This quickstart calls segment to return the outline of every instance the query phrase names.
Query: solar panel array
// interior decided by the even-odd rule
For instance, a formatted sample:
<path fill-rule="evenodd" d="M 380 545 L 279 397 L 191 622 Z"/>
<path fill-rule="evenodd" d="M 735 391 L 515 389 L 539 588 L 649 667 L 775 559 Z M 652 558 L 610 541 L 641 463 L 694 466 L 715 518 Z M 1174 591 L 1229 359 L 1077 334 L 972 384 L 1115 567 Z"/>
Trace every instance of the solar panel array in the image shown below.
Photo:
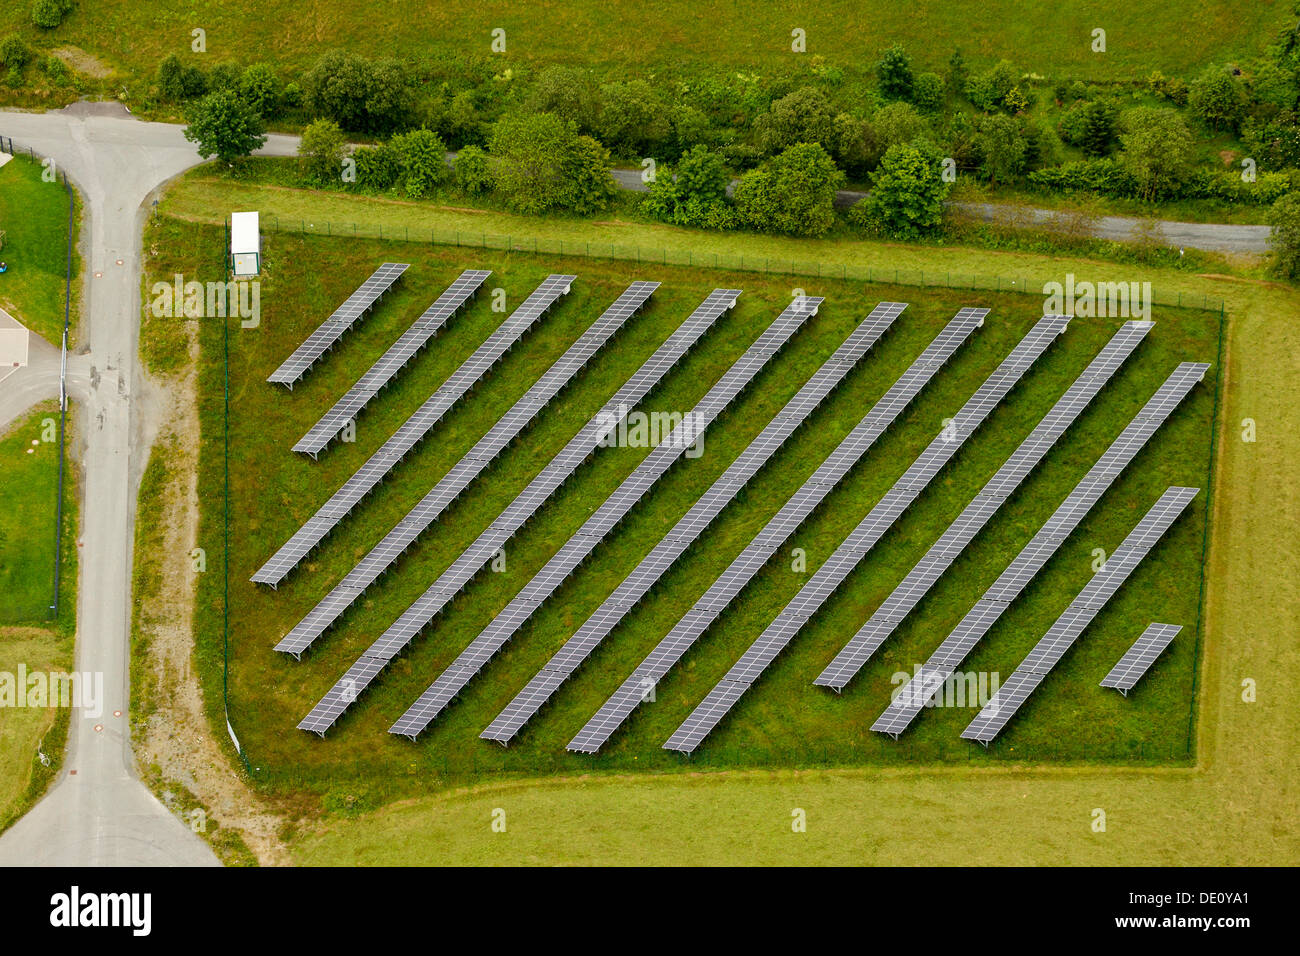
<path fill-rule="evenodd" d="M 951 420 L 951 425 L 936 437 L 755 641 L 662 746 L 666 749 L 692 753 L 818 610 L 926 488 L 1056 338 L 1065 331 L 1070 318 L 1063 316 L 1045 316 L 1033 327 Z"/>
<path fill-rule="evenodd" d="M 542 470 L 502 513 L 350 668 L 297 726 L 323 735 L 372 680 L 434 618 L 593 451 L 618 427 L 633 406 L 668 372 L 719 317 L 733 307 L 741 291 L 718 289 L 675 331 L 561 451 Z"/>
<path fill-rule="evenodd" d="M 352 420 L 378 392 L 390 382 L 396 375 L 476 292 L 492 273 L 486 270 L 465 270 L 438 298 L 394 343 L 347 392 L 293 447 L 294 451 L 315 456 L 333 440 L 348 421 Z"/>
<path fill-rule="evenodd" d="M 1181 625 L 1161 623 L 1151 623 L 1101 682 L 1099 686 L 1117 689 L 1125 696 L 1147 672 L 1154 662 L 1182 629 Z"/>
<path fill-rule="evenodd" d="M 613 529 L 726 408 L 809 317 L 816 314 L 823 298 L 799 296 L 730 368 L 660 444 L 656 446 L 544 566 L 391 727 L 389 732 L 415 738 L 460 692 Z"/>
<path fill-rule="evenodd" d="M 865 453 L 960 346 L 982 324 L 988 309 L 962 309 L 803 485 L 797 491 L 631 675 L 566 746 L 571 751 L 595 753 L 720 614 L 739 591 Z"/>
<path fill-rule="evenodd" d="M 906 306 L 902 303 L 880 303 L 662 539 L 483 732 L 481 737 L 507 744 L 651 588 L 736 495 L 893 324 Z"/>
<path fill-rule="evenodd" d="M 384 573 L 524 429 L 648 299 L 660 283 L 654 282 L 634 282 L 573 344 L 497 422 L 324 598 L 280 640 L 275 649 L 298 657 L 338 619 L 372 583 Z"/>
<path fill-rule="evenodd" d="M 267 382 L 283 384 L 291 388 L 328 349 L 385 293 L 408 268 L 410 264 L 385 262 L 351 294 L 342 305 L 314 330 L 307 338 L 268 378 Z"/>
<path fill-rule="evenodd" d="M 300 528 L 249 580 L 275 587 L 386 475 L 391 469 L 425 437 L 437 423 L 505 353 L 562 296 L 568 294 L 574 275 L 550 275 L 488 338 Z"/>
<path fill-rule="evenodd" d="M 964 658 L 1054 554 L 1110 486 L 1208 370 L 1208 363 L 1181 363 L 1023 549 L 893 700 L 870 729 L 896 736 L 906 729 Z"/>
<path fill-rule="evenodd" d="M 815 684 L 841 690 L 927 594 L 957 558 L 1035 468 L 1150 331 L 1153 324 L 1146 320 L 1125 323 L 988 482 L 949 526 L 849 642 L 815 680 Z"/>
<path fill-rule="evenodd" d="M 1174 486 L 1165 492 L 1046 633 L 961 734 L 962 738 L 987 744 L 996 737 L 1147 555 L 1157 542 L 1199 493 L 1199 489 Z"/>

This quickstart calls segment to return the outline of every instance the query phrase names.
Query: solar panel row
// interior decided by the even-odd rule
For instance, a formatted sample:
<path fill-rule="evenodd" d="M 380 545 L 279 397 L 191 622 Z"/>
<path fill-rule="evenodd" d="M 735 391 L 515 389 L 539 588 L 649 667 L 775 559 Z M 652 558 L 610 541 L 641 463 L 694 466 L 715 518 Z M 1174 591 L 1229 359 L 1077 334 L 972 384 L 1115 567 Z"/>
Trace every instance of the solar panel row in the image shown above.
<path fill-rule="evenodd" d="M 347 423 L 355 417 L 475 294 L 491 273 L 485 270 L 465 270 L 359 379 L 333 407 L 323 415 L 293 447 L 294 451 L 315 456 L 333 440 Z"/>
<path fill-rule="evenodd" d="M 768 627 L 759 636 L 664 744 L 664 748 L 686 753 L 693 752 L 808 621 L 935 478 L 965 442 L 1068 325 L 1068 316 L 1046 316 L 1039 320 L 951 420 L 951 425 L 935 438 Z"/>
<path fill-rule="evenodd" d="M 1075 529 L 1089 511 L 1196 384 L 1202 380 L 1209 366 L 1201 363 L 1181 363 L 1024 548 L 898 694 L 870 729 L 896 736 L 906 729 L 976 644 Z"/>
<path fill-rule="evenodd" d="M 659 284 L 655 282 L 635 282 L 617 299 L 497 422 L 327 595 L 279 641 L 275 649 L 299 657 L 383 574 L 525 428 L 649 298 Z"/>
<path fill-rule="evenodd" d="M 1154 662 L 1182 629 L 1181 625 L 1161 623 L 1151 623 L 1101 682 L 1099 686 L 1117 689 L 1125 696 L 1147 672 Z"/>
<path fill-rule="evenodd" d="M 811 315 L 815 314 L 823 299 L 816 297 L 799 297 L 782 313 L 669 434 L 663 442 L 656 446 L 530 581 L 392 726 L 389 732 L 415 739 L 460 692 L 628 513 L 663 474 L 683 455 Z"/>
<path fill-rule="evenodd" d="M 716 320 L 734 306 L 740 290 L 715 290 L 659 348 L 493 522 L 373 644 L 299 724 L 299 728 L 323 735 L 380 671 L 433 619 L 573 472 L 619 426 L 631 408 L 669 371 Z"/>
<path fill-rule="evenodd" d="M 996 737 L 1147 555 L 1157 542 L 1199 493 L 1199 488 L 1169 487 L 1110 557 L 961 734 L 962 738 L 988 744 Z"/>
<path fill-rule="evenodd" d="M 961 512 L 849 642 L 815 680 L 815 684 L 841 691 L 938 581 L 967 546 L 1041 461 L 1150 331 L 1153 324 L 1146 320 L 1125 323 L 968 505 Z"/>
<path fill-rule="evenodd" d="M 267 382 L 283 384 L 291 388 L 308 370 L 383 295 L 410 266 L 403 263 L 384 263 L 353 292 L 337 310 L 308 335 L 307 339 L 268 377 Z"/>
<path fill-rule="evenodd" d="M 857 328 L 663 538 L 482 733 L 481 737 L 507 744 L 628 613 L 736 495 L 891 326 L 905 307 L 903 303 L 880 303 Z"/>
<path fill-rule="evenodd" d="M 986 309 L 962 309 L 799 489 L 629 677 L 567 745 L 568 750 L 595 753 L 720 614 L 746 583 L 885 431 L 946 361 L 984 321 Z"/>
<path fill-rule="evenodd" d="M 575 277 L 570 275 L 550 275 L 487 339 L 303 525 L 249 580 L 275 587 L 388 473 L 391 469 L 425 437 L 437 423 L 505 353 L 560 297 L 567 294 Z"/>

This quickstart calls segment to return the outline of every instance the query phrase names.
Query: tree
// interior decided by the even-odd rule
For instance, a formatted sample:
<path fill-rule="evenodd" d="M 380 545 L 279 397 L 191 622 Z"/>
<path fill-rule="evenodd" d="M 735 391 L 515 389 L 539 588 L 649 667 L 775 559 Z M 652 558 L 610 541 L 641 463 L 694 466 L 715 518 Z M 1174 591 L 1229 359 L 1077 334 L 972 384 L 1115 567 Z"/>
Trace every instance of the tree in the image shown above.
<path fill-rule="evenodd" d="M 755 123 L 755 130 L 758 140 L 765 152 L 774 154 L 798 143 L 820 143 L 830 150 L 834 137 L 835 112 L 823 92 L 815 87 L 803 87 L 773 102 L 767 113 L 760 116 Z"/>
<path fill-rule="evenodd" d="M 332 120 L 322 119 L 313 122 L 306 127 L 301 137 L 298 154 L 304 160 L 304 164 L 311 178 L 318 183 L 323 184 L 333 181 L 340 175 L 345 139 L 339 125 Z"/>
<path fill-rule="evenodd" d="M 596 125 L 600 140 L 616 154 L 625 157 L 637 157 L 649 155 L 663 144 L 671 132 L 667 112 L 649 83 L 639 79 L 624 83 L 607 84 L 601 87 L 601 111 Z"/>
<path fill-rule="evenodd" d="M 1059 125 L 1060 134 L 1067 143 L 1081 147 L 1087 155 L 1097 157 L 1106 155 L 1110 150 L 1115 138 L 1116 108 L 1109 100 L 1097 99 L 1076 104 L 1062 118 Z"/>
<path fill-rule="evenodd" d="M 423 128 L 394 136 L 389 140 L 400 162 L 403 190 L 407 198 L 414 199 L 422 198 L 448 179 L 450 171 L 446 164 L 446 147 L 435 132 Z"/>
<path fill-rule="evenodd" d="M 909 58 L 901 46 L 897 44 L 884 51 L 876 66 L 878 84 L 881 94 L 890 99 L 911 100 L 914 81 Z"/>
<path fill-rule="evenodd" d="M 745 223 L 758 230 L 805 236 L 823 235 L 834 223 L 834 197 L 845 177 L 819 143 L 806 143 L 792 146 L 742 178 L 736 189 L 735 201 L 738 212 Z"/>
<path fill-rule="evenodd" d="M 335 50 L 324 53 L 304 79 L 304 90 L 307 106 L 314 114 L 335 120 L 344 129 L 371 132 L 383 132 L 399 128 L 409 121 L 412 108 L 412 95 L 404 67 L 395 60 L 370 61 L 354 53 Z"/>
<path fill-rule="evenodd" d="M 928 128 L 926 122 L 909 103 L 898 102 L 889 104 L 881 108 L 872 118 L 872 126 L 874 130 L 877 149 L 881 154 L 893 145 L 910 142 L 926 133 Z"/>
<path fill-rule="evenodd" d="M 5 68 L 7 72 L 7 82 L 14 87 L 21 85 L 22 72 L 29 61 L 31 56 L 31 51 L 17 35 L 9 35 L 0 44 L 0 62 Z"/>
<path fill-rule="evenodd" d="M 574 125 L 551 113 L 520 113 L 504 116 L 494 127 L 489 147 L 494 163 L 493 174 L 496 190 L 511 208 L 534 215 L 556 207 L 564 207 L 585 214 L 607 208 L 617 191 L 610 173 L 608 151 L 594 138 L 577 135 Z"/>
<path fill-rule="evenodd" d="M 478 195 L 489 191 L 492 186 L 492 176 L 487 154 L 479 147 L 471 145 L 463 147 L 458 153 L 454 165 L 456 182 L 459 188 L 469 195 Z"/>
<path fill-rule="evenodd" d="M 726 193 L 730 178 L 722 157 L 703 146 L 696 146 L 683 155 L 675 169 L 677 187 L 683 197 L 705 203 L 722 202 L 726 200 Z"/>
<path fill-rule="evenodd" d="M 1177 111 L 1167 108 L 1138 107 L 1124 112 L 1121 124 L 1125 131 L 1120 138 L 1122 150 L 1119 156 L 1119 163 L 1137 182 L 1141 199 L 1149 201 L 1176 194 L 1185 181 L 1191 167 L 1192 137 Z"/>
<path fill-rule="evenodd" d="M 851 221 L 869 225 L 887 234 L 905 238 L 914 238 L 938 228 L 942 224 L 943 202 L 950 186 L 942 178 L 942 159 L 934 148 L 925 143 L 894 145 L 886 152 L 876 173 L 871 194 L 855 206 L 850 214 Z"/>
<path fill-rule="evenodd" d="M 1274 268 L 1277 274 L 1288 279 L 1300 279 L 1300 194 L 1290 192 L 1274 203 L 1270 210 L 1269 223 L 1272 227 L 1270 242 L 1274 255 Z"/>
<path fill-rule="evenodd" d="M 993 186 L 1005 183 L 1019 174 L 1024 167 L 1028 144 L 1020 123 L 1012 116 L 999 113 L 980 117 L 977 123 L 976 142 L 983 156 L 983 171 Z"/>
<path fill-rule="evenodd" d="M 551 113 L 572 124 L 576 129 L 590 133 L 597 132 L 596 122 L 601 110 L 601 91 L 589 71 L 569 66 L 553 65 L 545 68 L 538 75 L 526 104 L 527 109 L 540 113 Z"/>
<path fill-rule="evenodd" d="M 928 112 L 937 111 L 943 104 L 946 92 L 944 80 L 938 73 L 924 72 L 916 77 L 913 85 L 912 100 L 919 109 Z"/>
<path fill-rule="evenodd" d="M 1244 105 L 1244 98 L 1238 81 L 1226 68 L 1212 66 L 1206 68 L 1197 79 L 1190 84 L 1188 94 L 1188 105 L 1214 130 L 1234 130 L 1242 117 Z"/>
<path fill-rule="evenodd" d="M 263 120 L 232 90 L 223 90 L 209 94 L 186 110 L 187 126 L 183 134 L 186 138 L 197 145 L 200 156 L 206 159 L 215 156 L 226 163 L 237 157 L 248 155 L 266 143 Z"/>
<path fill-rule="evenodd" d="M 531 214 L 540 213 L 560 204 L 564 197 L 564 160 L 575 135 L 572 126 L 552 113 L 519 113 L 505 115 L 495 124 L 488 149 L 496 161 L 496 189 L 508 206 L 518 211 Z"/>
<path fill-rule="evenodd" d="M 31 17 L 34 24 L 43 29 L 53 29 L 59 26 L 71 11 L 73 6 L 72 0 L 34 0 L 31 12 Z"/>
<path fill-rule="evenodd" d="M 247 104 L 265 118 L 273 117 L 279 112 L 282 86 L 278 76 L 270 65 L 265 63 L 258 63 L 248 67 L 240 76 L 238 86 L 241 95 Z"/>
<path fill-rule="evenodd" d="M 838 164 L 851 176 L 858 177 L 866 175 L 874 161 L 878 159 L 879 151 L 876 131 L 870 121 L 842 112 L 835 117 L 832 143 L 828 146 Z"/>

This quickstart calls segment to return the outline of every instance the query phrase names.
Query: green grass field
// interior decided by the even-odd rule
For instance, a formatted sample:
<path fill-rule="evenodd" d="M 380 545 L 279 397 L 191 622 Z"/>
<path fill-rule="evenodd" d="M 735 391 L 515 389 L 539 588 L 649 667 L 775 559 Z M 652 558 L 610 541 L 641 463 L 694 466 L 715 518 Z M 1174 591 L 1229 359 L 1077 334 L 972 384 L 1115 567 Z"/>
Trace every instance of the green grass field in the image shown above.
<path fill-rule="evenodd" d="M 46 440 L 58 415 L 57 403 L 47 401 L 10 425 L 0 437 L 0 672 L 16 674 L 21 664 L 28 672 L 66 670 L 73 665 L 73 631 L 75 624 L 77 551 L 77 481 L 72 469 L 65 474 L 63 562 L 58 621 L 52 620 L 53 564 L 59 442 Z M 68 715 L 53 708 L 21 708 L 0 709 L 0 832 L 9 826 L 39 797 L 58 770 Z M 37 761 L 37 746 L 47 737 L 43 749 L 52 761 L 48 767 Z M 69 415 L 70 443 L 74 417 Z"/>
<path fill-rule="evenodd" d="M 0 170 L 0 228 L 7 234 L 0 256 L 8 265 L 8 270 L 0 276 L 0 305 L 26 326 L 56 345 L 61 341 L 64 319 L 68 216 L 68 197 L 62 181 L 43 182 L 41 166 L 22 157 L 17 157 Z M 74 269 L 78 258 L 74 253 Z"/>
<path fill-rule="evenodd" d="M 374 56 L 488 56 L 494 28 L 507 31 L 503 67 L 560 61 L 590 66 L 598 72 L 726 70 L 774 72 L 793 62 L 791 31 L 806 30 L 808 57 L 821 55 L 829 65 L 867 67 L 894 41 L 905 45 L 924 69 L 939 69 L 956 46 L 976 65 L 1007 57 L 1029 72 L 1093 79 L 1144 78 L 1154 69 L 1183 76 L 1207 64 L 1234 61 L 1253 55 L 1289 20 L 1288 4 L 1275 0 L 1244 5 L 1202 0 L 1137 5 L 1070 0 L 1036 9 L 1013 3 L 963 0 L 797 4 L 671 2 L 657 6 L 653 16 L 638 17 L 635 32 L 599 4 L 544 2 L 522 5 L 503 2 L 424 4 L 406 0 L 368 7 L 364 15 L 341 1 L 305 5 L 287 0 L 269 0 L 253 12 L 238 4 L 202 2 L 159 10 L 120 0 L 82 0 L 67 21 L 44 41 L 77 46 L 136 79 L 151 79 L 160 59 L 170 53 L 189 54 L 192 30 L 206 30 L 207 62 L 270 60 L 286 68 L 307 68 L 324 48 L 339 47 Z M 14 3 L 0 11 L 0 36 L 13 30 L 36 39 L 27 4 Z M 1106 53 L 1092 52 L 1093 29 L 1106 30 Z"/>
<path fill-rule="evenodd" d="M 52 616 L 54 557 L 59 457 L 57 401 L 42 403 L 8 428 L 0 442 L 0 472 L 4 479 L 0 489 L 0 625 L 49 623 Z M 65 476 L 63 553 L 65 558 L 60 589 L 60 627 L 70 632 L 75 615 L 76 549 L 76 501 L 74 476 L 69 472 Z"/>
<path fill-rule="evenodd" d="M 1274 863 L 1300 860 L 1300 850 L 1289 822 L 1297 813 L 1294 788 L 1259 786 L 1261 766 L 1300 771 L 1288 695 L 1271 689 L 1248 705 L 1240 697 L 1244 677 L 1278 689 L 1299 676 L 1300 655 L 1280 636 L 1300 626 L 1300 569 L 1292 544 L 1300 511 L 1300 492 L 1275 480 L 1299 453 L 1287 389 L 1300 293 L 1281 284 L 1134 264 L 1124 269 L 1167 294 L 1227 301 L 1230 334 L 1221 369 L 1229 375 L 1221 407 L 1220 450 L 1199 697 L 1195 767 L 1169 770 L 1003 763 L 996 768 L 932 763 L 905 768 L 560 776 L 546 776 L 447 789 L 442 778 L 417 779 L 419 764 L 407 765 L 407 790 L 427 794 L 372 810 L 392 792 L 385 778 L 378 793 L 340 782 L 331 813 L 318 817 L 319 797 L 281 789 L 286 816 L 300 819 L 293 857 L 301 863 L 353 862 L 858 863 Z M 1115 265 L 1077 256 L 861 241 L 813 242 L 746 235 L 722 236 L 632 223 L 545 221 L 372 199 L 320 196 L 315 207 L 302 192 L 185 181 L 172 187 L 165 210 L 206 221 L 215 209 L 241 207 L 414 229 L 472 228 L 545 240 L 616 242 L 666 249 L 674 257 L 717 250 L 755 260 L 818 259 L 826 267 L 1014 276 L 1094 275 Z M 154 266 L 160 274 L 182 259 L 219 262 L 220 252 L 201 229 L 172 232 L 171 260 Z M 151 362 L 182 362 L 165 322 L 147 324 L 143 342 Z M 199 658 L 209 689 L 221 676 L 210 624 Z M 790 808 L 806 807 L 810 823 L 806 838 L 790 834 Z M 1111 817 L 1108 836 L 1091 832 L 1091 811 L 1101 805 Z M 489 814 L 499 806 L 510 812 L 509 834 L 492 833 Z M 1258 443 L 1240 442 L 1240 423 L 1248 416 L 1261 425 Z M 212 726 L 224 733 L 218 708 Z"/>
<path fill-rule="evenodd" d="M 974 301 L 991 305 L 995 316 L 789 545 L 805 547 L 813 570 L 1033 322 L 1038 299 L 821 281 L 808 292 L 829 296 L 821 312 L 714 427 L 705 457 L 674 469 L 445 717 L 414 747 L 383 731 L 631 469 L 642 452 L 612 448 L 585 466 L 508 548 L 508 573 L 483 576 L 322 743 L 291 728 L 345 667 L 491 519 L 700 299 L 717 284 L 745 288 L 741 306 L 654 393 L 646 408 L 687 409 L 779 310 L 791 291 L 786 278 L 421 247 L 274 236 L 263 281 L 263 327 L 232 337 L 232 718 L 261 781 L 285 795 L 299 787 L 377 802 L 485 773 L 680 768 L 683 763 L 657 746 L 804 580 L 775 559 L 642 713 L 596 761 L 565 755 L 562 745 L 772 513 L 817 464 L 959 306 Z M 921 660 L 1059 501 L 1178 360 L 1217 356 L 1218 316 L 1158 310 L 1158 331 L 869 671 L 841 699 L 815 692 L 807 683 L 961 506 L 994 471 L 1111 333 L 1117 322 L 1080 320 L 853 577 L 698 756 L 694 766 L 857 765 L 945 759 L 999 761 L 1029 753 L 1042 760 L 1180 761 L 1188 757 L 1195 642 L 1187 642 L 1162 662 L 1164 679 L 1139 700 L 1112 701 L 1092 686 L 1157 608 L 1194 628 L 1204 522 L 1204 498 L 1101 620 L 1083 657 L 988 757 L 955 739 L 970 712 L 934 711 L 898 745 L 862 730 L 888 700 L 891 674 Z M 294 458 L 287 447 L 461 267 L 487 265 L 515 303 L 548 271 L 568 270 L 581 277 L 572 294 L 283 588 L 267 593 L 245 583 L 248 575 L 500 320 L 482 302 L 452 325 L 361 420 L 357 444 L 331 448 L 318 463 Z M 796 436 L 509 752 L 477 740 L 479 731 L 788 398 L 878 299 L 912 301 L 905 319 Z M 303 663 L 287 661 L 269 647 L 471 444 L 632 277 L 663 278 L 654 307 L 630 326 L 521 441 Z M 968 667 L 1006 674 L 1090 575 L 1091 548 L 1112 548 L 1168 483 L 1205 484 L 1214 382 L 1208 382 L 1170 424 Z M 292 394 L 270 389 L 262 379 L 372 262 L 385 257 L 415 262 L 402 289 Z M 151 266 L 156 275 L 195 271 L 195 262 L 212 262 L 222 234 L 169 222 L 148 242 L 167 252 Z M 220 326 L 204 326 L 205 488 L 221 480 L 217 425 Z M 209 680 L 219 679 L 219 616 L 203 616 L 200 650 Z M 1094 719 L 1086 736 L 1063 734 L 1081 705 Z M 219 581 L 205 576 L 199 607 L 218 609 Z M 219 514 L 207 509 L 204 538 L 220 535 Z M 145 339 L 162 342 L 160 320 Z M 150 360 L 167 364 L 165 345 Z"/>

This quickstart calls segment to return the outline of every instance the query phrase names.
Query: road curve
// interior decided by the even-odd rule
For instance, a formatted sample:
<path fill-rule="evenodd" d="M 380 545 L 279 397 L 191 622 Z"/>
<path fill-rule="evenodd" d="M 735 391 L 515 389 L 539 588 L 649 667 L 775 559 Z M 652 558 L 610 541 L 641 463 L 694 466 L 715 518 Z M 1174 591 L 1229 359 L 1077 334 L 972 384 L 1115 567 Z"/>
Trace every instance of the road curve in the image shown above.
<path fill-rule="evenodd" d="M 149 195 L 165 181 L 202 161 L 177 125 L 138 122 L 118 104 L 82 103 L 44 114 L 0 111 L 0 133 L 55 161 L 80 190 L 84 204 L 81 247 L 84 269 L 83 324 L 79 354 L 70 358 L 74 397 L 81 397 L 85 445 L 76 670 L 104 674 L 103 713 L 73 712 L 62 774 L 44 799 L 0 838 L 0 865 L 218 865 L 210 848 L 150 793 L 136 775 L 130 742 L 129 671 L 132 560 L 136 495 L 152 439 L 142 408 L 150 399 L 138 362 L 142 232 Z M 0 382 L 0 419 L 16 417 L 34 401 L 57 395 L 57 374 L 43 348 L 31 367 Z M 297 140 L 274 136 L 266 150 L 273 155 L 292 155 Z"/>

